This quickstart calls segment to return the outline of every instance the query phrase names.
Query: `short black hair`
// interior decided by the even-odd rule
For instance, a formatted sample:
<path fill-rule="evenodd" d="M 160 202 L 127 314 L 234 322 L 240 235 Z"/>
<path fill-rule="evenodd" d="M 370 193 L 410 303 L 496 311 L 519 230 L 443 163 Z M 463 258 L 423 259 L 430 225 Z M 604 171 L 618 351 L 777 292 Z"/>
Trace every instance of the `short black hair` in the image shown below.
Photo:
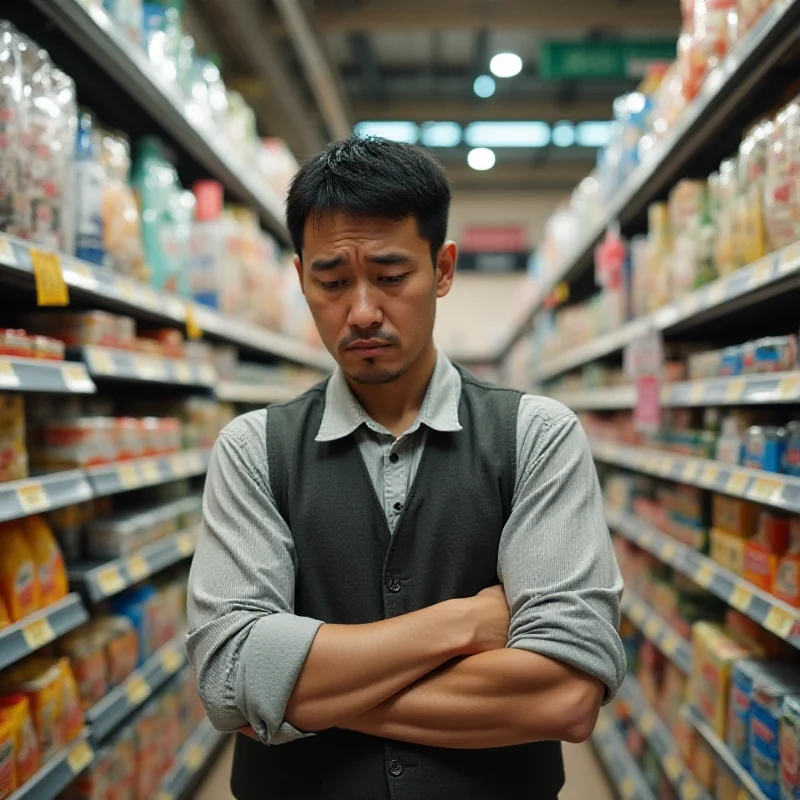
<path fill-rule="evenodd" d="M 400 220 L 412 217 L 416 219 L 420 237 L 429 242 L 433 261 L 446 238 L 451 194 L 450 187 L 442 166 L 421 147 L 374 137 L 352 137 L 332 144 L 306 162 L 294 177 L 287 198 L 286 209 L 287 225 L 295 252 L 301 257 L 305 224 L 309 218 L 340 212 L 358 217 Z"/>

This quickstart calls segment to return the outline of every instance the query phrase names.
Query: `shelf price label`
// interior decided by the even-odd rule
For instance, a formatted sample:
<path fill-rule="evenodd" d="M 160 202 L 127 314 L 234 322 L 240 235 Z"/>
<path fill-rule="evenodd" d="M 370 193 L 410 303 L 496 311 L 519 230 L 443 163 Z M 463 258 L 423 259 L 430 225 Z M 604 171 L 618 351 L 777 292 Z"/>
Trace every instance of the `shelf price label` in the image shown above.
<path fill-rule="evenodd" d="M 93 387 L 83 365 L 77 364 L 66 364 L 61 367 L 61 372 L 62 378 L 68 390 L 72 392 L 91 392 Z"/>
<path fill-rule="evenodd" d="M 662 650 L 670 658 L 674 655 L 677 650 L 679 643 L 679 639 L 677 635 L 674 631 L 670 630 L 665 636 L 662 641 Z"/>
<path fill-rule="evenodd" d="M 91 371 L 99 375 L 116 375 L 116 366 L 112 355 L 106 350 L 96 348 L 92 348 L 88 353 L 88 360 Z"/>
<path fill-rule="evenodd" d="M 181 666 L 183 662 L 183 659 L 180 653 L 174 648 L 169 648 L 162 654 L 162 664 L 163 668 L 166 672 L 171 674 L 176 672 Z"/>
<path fill-rule="evenodd" d="M 110 566 L 102 569 L 97 575 L 96 582 L 102 594 L 106 597 L 114 595 L 126 588 L 126 582 L 123 578 L 117 566 Z"/>
<path fill-rule="evenodd" d="M 748 495 L 751 499 L 762 502 L 769 502 L 782 491 L 783 485 L 780 480 L 768 478 L 758 478 L 753 483 L 749 490 Z"/>
<path fill-rule="evenodd" d="M 131 489 L 139 487 L 141 484 L 141 479 L 139 473 L 133 464 L 121 464 L 118 468 L 118 474 L 119 480 L 122 486 L 127 489 Z"/>
<path fill-rule="evenodd" d="M 52 626 L 47 618 L 45 617 L 33 621 L 24 626 L 22 630 L 23 637 L 29 650 L 36 650 L 53 641 L 56 637 Z"/>
<path fill-rule="evenodd" d="M 187 335 L 188 339 L 198 339 L 202 338 L 202 329 L 197 318 L 197 314 L 194 308 L 191 304 L 186 304 L 185 311 L 185 319 Z"/>
<path fill-rule="evenodd" d="M 667 540 L 662 546 L 660 555 L 665 562 L 670 563 L 673 561 L 677 554 L 677 548 L 675 543 Z"/>
<path fill-rule="evenodd" d="M 714 570 L 712 566 L 706 563 L 701 565 L 695 573 L 694 578 L 695 582 L 707 589 L 712 583 L 714 576 Z"/>
<path fill-rule="evenodd" d="M 784 639 L 786 639 L 793 633 L 796 619 L 795 615 L 792 614 L 778 606 L 772 606 L 765 619 L 763 624 L 766 629 L 774 633 Z"/>
<path fill-rule="evenodd" d="M 140 555 L 136 555 L 129 558 L 126 563 L 127 570 L 134 582 L 138 582 L 148 577 L 151 573 L 150 567 L 145 558 Z"/>
<path fill-rule="evenodd" d="M 783 274 L 800 269 L 800 241 L 796 241 L 781 250 L 779 265 L 780 274 Z"/>
<path fill-rule="evenodd" d="M 749 607 L 752 596 L 752 591 L 742 584 L 737 584 L 732 593 L 730 599 L 730 605 L 740 611 L 744 611 Z"/>
<path fill-rule="evenodd" d="M 67 757 L 68 764 L 73 774 L 77 776 L 92 762 L 94 755 L 92 749 L 86 741 L 82 740 L 73 745 Z"/>
<path fill-rule="evenodd" d="M 183 557 L 187 557 L 193 554 L 196 546 L 194 537 L 188 533 L 178 534 L 176 542 L 178 551 Z"/>
<path fill-rule="evenodd" d="M 18 263 L 11 244 L 5 237 L 0 236 L 0 258 L 5 263 L 11 266 L 16 266 Z"/>
<path fill-rule="evenodd" d="M 716 306 L 723 302 L 726 298 L 728 288 L 727 281 L 723 280 L 714 282 L 707 290 L 708 306 Z"/>
<path fill-rule="evenodd" d="M 0 388 L 6 389 L 11 388 L 17 388 L 20 384 L 20 380 L 14 370 L 13 364 L 12 364 L 7 361 L 0 361 Z"/>
<path fill-rule="evenodd" d="M 690 402 L 694 405 L 703 403 L 706 390 L 706 383 L 703 381 L 695 381 L 691 387 L 690 396 Z"/>
<path fill-rule="evenodd" d="M 198 744 L 193 744 L 188 750 L 184 760 L 187 767 L 192 773 L 198 770 L 202 764 L 206 756 L 206 748 Z"/>
<path fill-rule="evenodd" d="M 38 306 L 69 306 L 69 297 L 68 288 L 64 277 L 62 265 L 58 254 L 32 247 L 29 252 L 34 273 Z"/>
<path fill-rule="evenodd" d="M 126 694 L 128 701 L 131 706 L 140 706 L 151 694 L 151 689 L 147 682 L 140 676 L 135 676 L 129 682 L 126 688 Z"/>
<path fill-rule="evenodd" d="M 189 384 L 193 382 L 193 379 L 191 366 L 186 360 L 174 360 L 173 365 L 178 382 L 185 384 Z"/>
<path fill-rule="evenodd" d="M 749 482 L 750 478 L 746 473 L 738 472 L 734 471 L 730 476 L 725 487 L 725 491 L 733 495 L 743 495 Z"/>
<path fill-rule="evenodd" d="M 50 508 L 50 502 L 40 482 L 34 482 L 17 488 L 16 493 L 17 499 L 21 507 L 26 514 L 32 514 Z"/>
<path fill-rule="evenodd" d="M 731 380 L 725 390 L 725 401 L 729 403 L 735 402 L 741 399 L 746 388 L 747 383 L 745 378 L 739 377 Z"/>
<path fill-rule="evenodd" d="M 779 383 L 777 393 L 778 400 L 794 400 L 800 397 L 800 373 L 788 375 L 782 378 Z"/>
<path fill-rule="evenodd" d="M 771 280 L 775 261 L 774 254 L 762 258 L 753 265 L 751 273 L 750 288 L 752 289 L 763 285 Z"/>
<path fill-rule="evenodd" d="M 674 753 L 668 753 L 663 762 L 664 770 L 670 779 L 674 782 L 681 776 L 683 769 L 680 761 Z"/>
<path fill-rule="evenodd" d="M 648 709 L 641 715 L 639 722 L 639 727 L 644 736 L 647 737 L 652 733 L 656 725 L 656 718 L 654 713 Z"/>
<path fill-rule="evenodd" d="M 699 483 L 705 486 L 714 484 L 719 475 L 719 468 L 715 465 L 709 465 L 704 467 L 699 479 Z"/>
<path fill-rule="evenodd" d="M 636 791 L 636 787 L 635 782 L 631 776 L 627 775 L 620 785 L 620 792 L 624 800 L 631 800 L 634 798 Z"/>
<path fill-rule="evenodd" d="M 659 621 L 656 617 L 650 617 L 645 624 L 644 628 L 644 632 L 647 637 L 652 640 L 657 639 L 662 630 L 662 627 Z"/>
<path fill-rule="evenodd" d="M 684 800 L 699 800 L 703 794 L 703 790 L 697 782 L 692 777 L 686 777 L 681 786 L 681 795 Z"/>
<path fill-rule="evenodd" d="M 681 475 L 681 480 L 690 484 L 695 482 L 700 472 L 700 465 L 694 461 L 689 461 L 684 466 Z"/>
<path fill-rule="evenodd" d="M 152 484 L 160 483 L 162 479 L 158 465 L 155 461 L 149 460 L 151 461 L 146 461 L 140 464 L 141 472 L 145 483 Z"/>

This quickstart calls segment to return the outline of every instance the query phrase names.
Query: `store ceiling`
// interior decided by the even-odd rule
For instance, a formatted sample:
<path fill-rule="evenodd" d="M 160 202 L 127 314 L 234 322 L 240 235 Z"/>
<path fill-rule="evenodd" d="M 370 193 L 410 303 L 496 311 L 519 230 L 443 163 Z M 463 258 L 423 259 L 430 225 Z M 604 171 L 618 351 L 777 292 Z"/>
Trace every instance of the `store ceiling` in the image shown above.
<path fill-rule="evenodd" d="M 611 43 L 623 40 L 675 40 L 680 22 L 678 0 L 561 0 L 557 3 L 519 0 L 351 0 L 188 0 L 187 21 L 201 51 L 219 52 L 226 81 L 241 92 L 256 110 L 262 133 L 284 137 L 300 159 L 358 123 L 406 121 L 421 136 L 426 122 L 456 122 L 464 139 L 470 122 L 540 120 L 551 126 L 560 121 L 575 123 L 610 119 L 612 99 L 637 85 L 634 77 L 574 79 L 546 77 L 542 65 L 543 41 Z M 552 144 L 495 148 L 497 163 L 493 169 L 478 173 L 467 166 L 468 143 L 433 149 L 447 166 L 457 189 L 568 189 L 584 176 L 594 162 L 596 151 L 590 146 Z M 522 57 L 522 71 L 512 78 L 497 78 L 495 95 L 482 100 L 472 87 L 476 77 L 489 73 L 489 61 L 495 53 L 511 51 Z M 297 14 L 309 35 L 298 37 Z"/>

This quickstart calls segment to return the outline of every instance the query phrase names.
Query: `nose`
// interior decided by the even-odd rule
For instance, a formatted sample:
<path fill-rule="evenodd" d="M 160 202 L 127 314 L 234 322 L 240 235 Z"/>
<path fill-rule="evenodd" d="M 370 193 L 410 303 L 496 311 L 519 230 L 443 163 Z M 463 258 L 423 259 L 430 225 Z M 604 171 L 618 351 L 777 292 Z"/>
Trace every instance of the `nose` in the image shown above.
<path fill-rule="evenodd" d="M 383 313 L 379 301 L 378 295 L 367 281 L 357 285 L 353 295 L 348 317 L 348 322 L 351 327 L 365 330 L 378 327 L 383 323 Z"/>

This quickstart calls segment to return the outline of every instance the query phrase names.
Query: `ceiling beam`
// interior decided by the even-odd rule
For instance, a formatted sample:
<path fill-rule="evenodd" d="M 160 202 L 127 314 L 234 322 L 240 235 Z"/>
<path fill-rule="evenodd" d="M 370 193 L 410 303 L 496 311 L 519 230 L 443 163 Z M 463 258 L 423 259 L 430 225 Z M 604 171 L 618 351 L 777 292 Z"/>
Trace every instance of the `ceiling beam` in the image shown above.
<path fill-rule="evenodd" d="M 632 0 L 622 3 L 617 0 L 560 0 L 556 3 L 524 2 L 517 0 L 493 0 L 489 2 L 466 2 L 462 0 L 410 0 L 390 4 L 383 0 L 364 0 L 354 9 L 318 5 L 315 17 L 321 29 L 331 32 L 438 30 L 459 30 L 484 28 L 518 30 L 529 29 L 541 33 L 573 31 L 610 27 L 677 34 L 681 24 L 679 2 L 649 0 Z"/>
<path fill-rule="evenodd" d="M 338 81 L 321 45 L 314 32 L 305 11 L 298 0 L 274 0 L 278 10 L 299 58 L 329 133 L 333 139 L 345 139 L 351 134 L 352 130 Z M 236 6 L 239 0 L 228 5 Z"/>
<path fill-rule="evenodd" d="M 429 98 L 394 100 L 387 103 L 377 103 L 353 100 L 353 115 L 355 121 L 372 120 L 408 120 L 419 123 L 436 120 L 453 121 L 464 123 L 480 120 L 540 120 L 552 123 L 565 119 L 577 122 L 587 120 L 605 120 L 611 117 L 612 99 L 584 99 L 569 105 L 550 100 L 507 100 L 492 98 L 481 102 L 463 101 L 444 98 Z"/>
<path fill-rule="evenodd" d="M 363 93 L 367 98 L 379 103 L 385 100 L 386 93 L 380 69 L 375 56 L 370 38 L 364 32 L 349 34 L 349 43 L 360 71 L 360 79 L 362 83 Z"/>

